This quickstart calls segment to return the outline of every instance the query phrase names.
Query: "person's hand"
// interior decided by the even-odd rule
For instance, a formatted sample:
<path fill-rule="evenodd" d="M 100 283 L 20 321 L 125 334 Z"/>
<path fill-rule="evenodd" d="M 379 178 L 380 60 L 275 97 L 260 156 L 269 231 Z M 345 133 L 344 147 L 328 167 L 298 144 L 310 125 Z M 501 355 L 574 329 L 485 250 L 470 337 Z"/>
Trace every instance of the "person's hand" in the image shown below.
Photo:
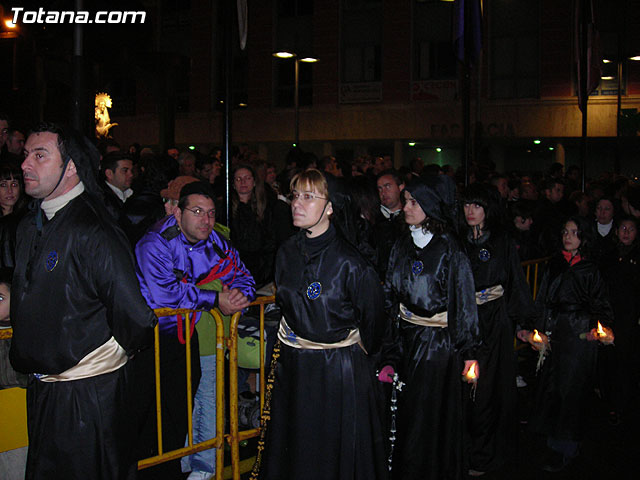
<path fill-rule="evenodd" d="M 519 340 L 525 343 L 530 343 L 530 340 L 533 334 L 532 332 L 528 330 L 523 329 L 518 331 L 517 331 L 516 335 Z"/>
<path fill-rule="evenodd" d="M 479 366 L 477 360 L 464 360 L 464 368 L 462 372 L 462 376 L 466 379 L 467 382 L 471 383 L 475 383 L 479 377 Z M 469 375 L 472 365 L 474 368 L 473 375 Z"/>
<path fill-rule="evenodd" d="M 537 332 L 539 339 L 534 338 L 535 334 L 530 335 L 528 340 L 534 350 L 541 351 L 549 348 L 549 337 L 543 333 Z"/>
<path fill-rule="evenodd" d="M 250 302 L 246 296 L 238 289 L 229 290 L 228 286 L 223 285 L 223 290 L 218 295 L 218 306 L 221 312 L 226 315 L 231 315 L 248 307 Z"/>
<path fill-rule="evenodd" d="M 394 369 L 391 365 L 387 365 L 382 368 L 378 374 L 378 379 L 380 382 L 387 383 L 393 383 L 393 377 L 395 373 Z"/>

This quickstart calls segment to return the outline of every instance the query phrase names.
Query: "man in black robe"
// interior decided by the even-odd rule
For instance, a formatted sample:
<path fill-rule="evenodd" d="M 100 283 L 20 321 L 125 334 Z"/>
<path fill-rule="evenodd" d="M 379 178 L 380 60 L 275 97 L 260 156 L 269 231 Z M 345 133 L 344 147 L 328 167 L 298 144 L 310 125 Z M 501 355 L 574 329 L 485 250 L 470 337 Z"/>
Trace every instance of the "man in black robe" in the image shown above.
<path fill-rule="evenodd" d="M 136 441 L 131 430 L 128 359 L 152 341 L 152 331 L 157 319 L 142 297 L 125 236 L 104 209 L 97 180 L 99 152 L 77 132 L 44 122 L 33 130 L 25 145 L 25 159 L 22 165 L 26 192 L 36 199 L 33 210 L 20 222 L 17 234 L 16 265 L 12 286 L 11 319 L 14 332 L 10 355 L 11 363 L 17 371 L 28 373 L 27 405 L 29 443 L 26 479 L 55 478 L 123 479 L 135 477 L 136 467 L 132 445 Z"/>

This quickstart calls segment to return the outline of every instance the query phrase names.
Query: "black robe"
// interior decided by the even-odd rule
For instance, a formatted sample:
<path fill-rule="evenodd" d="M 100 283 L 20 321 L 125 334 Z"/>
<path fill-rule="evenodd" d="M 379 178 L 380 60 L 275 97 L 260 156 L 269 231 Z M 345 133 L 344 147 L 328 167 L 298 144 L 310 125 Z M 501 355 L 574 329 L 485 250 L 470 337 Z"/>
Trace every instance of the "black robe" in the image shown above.
<path fill-rule="evenodd" d="M 359 328 L 366 354 L 359 345 L 333 349 L 317 350 L 297 349 L 282 344 L 275 374 L 270 420 L 267 425 L 265 449 L 259 478 L 278 480 L 314 479 L 333 480 L 371 480 L 387 478 L 386 454 L 382 429 L 381 386 L 375 376 L 375 355 L 379 350 L 385 326 L 382 289 L 375 270 L 331 227 L 327 232 L 314 239 L 307 239 L 301 231 L 282 245 L 278 253 L 276 264 L 276 300 L 288 324 L 297 336 L 320 343 L 335 343 L 345 338 L 351 329 Z M 307 296 L 307 287 L 314 282 L 321 282 L 321 294 L 313 300 Z"/>
<path fill-rule="evenodd" d="M 636 243 L 629 247 L 619 244 L 616 249 L 603 258 L 601 264 L 601 271 L 607 285 L 614 317 L 615 348 L 602 349 L 600 360 L 604 355 L 608 360 L 602 373 L 601 378 L 611 390 L 612 408 L 625 415 L 637 407 L 631 403 L 638 391 L 638 382 L 640 378 L 640 310 L 640 244 Z"/>
<path fill-rule="evenodd" d="M 517 399 L 516 382 L 516 358 L 514 352 L 514 333 L 517 325 L 528 325 L 534 320 L 534 309 L 530 291 L 525 279 L 515 243 L 506 233 L 488 232 L 475 241 L 469 235 L 463 244 L 472 266 L 476 292 L 499 284 L 505 289 L 502 297 L 477 306 L 482 343 L 477 356 L 480 373 L 474 402 L 469 402 L 469 422 L 471 441 L 470 466 L 479 471 L 494 471 L 503 466 L 505 462 L 514 456 L 517 437 L 516 403 Z"/>
<path fill-rule="evenodd" d="M 593 389 L 598 348 L 598 342 L 581 339 L 580 335 L 596 327 L 599 320 L 604 327 L 610 325 L 612 317 L 606 286 L 596 265 L 588 260 L 582 260 L 570 267 L 567 261 L 560 255 L 556 255 L 550 261 L 541 283 L 536 300 L 538 315 L 536 329 L 550 335 L 551 348 L 543 364 L 536 395 L 535 407 L 530 419 L 530 425 L 533 430 L 559 440 L 581 441 L 585 426 L 589 424 L 588 399 Z"/>
<path fill-rule="evenodd" d="M 390 313 L 394 315 L 400 302 L 417 315 L 428 317 L 443 311 L 448 311 L 448 328 L 420 326 L 401 320 L 395 331 L 395 342 L 386 353 L 387 360 L 396 364 L 402 381 L 407 383 L 400 395 L 397 428 L 397 440 L 393 463 L 393 477 L 400 479 L 461 479 L 465 471 L 463 396 L 468 394 L 468 386 L 464 384 L 461 375 L 465 360 L 475 359 L 480 340 L 473 279 L 469 260 L 451 234 L 435 235 L 423 249 L 416 248 L 411 237 L 408 233 L 397 241 L 390 255 L 385 285 Z"/>
<path fill-rule="evenodd" d="M 157 320 L 141 294 L 127 240 L 102 207 L 92 202 L 85 192 L 73 199 L 49 221 L 45 220 L 41 233 L 37 230 L 33 213 L 26 216 L 18 226 L 15 270 L 12 285 L 11 318 L 13 333 L 10 355 L 12 365 L 17 371 L 33 374 L 58 374 L 66 371 L 113 336 L 130 356 L 152 343 L 153 327 Z M 31 375 L 27 391 L 28 432 L 30 442 L 26 478 L 124 478 L 136 464 L 131 450 L 134 438 L 127 364 L 113 372 L 73 381 L 43 382 Z"/>

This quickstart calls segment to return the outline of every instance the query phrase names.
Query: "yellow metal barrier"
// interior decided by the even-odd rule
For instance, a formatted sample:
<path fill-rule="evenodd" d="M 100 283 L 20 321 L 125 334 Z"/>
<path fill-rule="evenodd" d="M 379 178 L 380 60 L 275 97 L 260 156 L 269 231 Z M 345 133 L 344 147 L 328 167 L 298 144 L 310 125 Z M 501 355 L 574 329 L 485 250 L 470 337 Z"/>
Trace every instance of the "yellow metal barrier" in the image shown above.
<path fill-rule="evenodd" d="M 238 408 L 238 394 L 237 371 L 238 367 L 237 332 L 240 315 L 236 314 L 231 319 L 229 335 L 227 342 L 229 350 L 229 368 L 230 426 L 227 440 L 231 449 L 231 471 L 233 480 L 240 480 L 240 466 L 239 444 L 243 441 L 258 436 L 261 428 L 239 431 Z M 259 319 L 260 341 L 260 361 L 259 378 L 260 382 L 259 393 L 261 414 L 264 407 L 265 365 L 264 313 L 265 305 L 275 302 L 275 296 L 257 298 L 251 305 L 259 305 L 260 309 Z M 246 471 L 250 470 L 253 462 L 246 463 Z"/>
<path fill-rule="evenodd" d="M 521 263 L 525 271 L 526 280 L 532 290 L 532 295 L 534 302 L 536 298 L 539 286 L 539 283 L 541 279 L 539 275 L 539 267 L 546 264 L 551 257 L 546 257 L 525 261 Z M 531 280 L 532 273 L 533 269 L 533 284 Z"/>
<path fill-rule="evenodd" d="M 140 460 L 138 464 L 138 469 L 148 468 L 168 461 L 173 460 L 215 447 L 216 451 L 216 480 L 221 480 L 223 475 L 224 453 L 223 448 L 224 435 L 225 403 L 224 394 L 225 390 L 224 373 L 224 327 L 222 319 L 218 311 L 214 309 L 210 311 L 216 322 L 216 436 L 212 439 L 193 445 L 193 409 L 191 375 L 191 331 L 190 327 L 192 315 L 196 314 L 194 310 L 162 308 L 153 310 L 158 317 L 181 315 L 185 317 L 185 327 L 187 401 L 188 437 L 188 446 L 168 452 L 163 452 L 162 439 L 162 424 L 160 370 L 159 324 L 154 328 L 154 337 L 156 401 L 156 414 L 158 455 Z"/>

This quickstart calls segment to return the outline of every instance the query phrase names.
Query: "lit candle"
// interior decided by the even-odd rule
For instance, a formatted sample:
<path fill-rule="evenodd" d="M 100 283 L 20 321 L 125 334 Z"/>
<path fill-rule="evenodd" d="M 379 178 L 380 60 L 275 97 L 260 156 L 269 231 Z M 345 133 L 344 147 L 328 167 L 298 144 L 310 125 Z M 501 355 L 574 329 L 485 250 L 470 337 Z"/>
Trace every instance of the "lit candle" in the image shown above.
<path fill-rule="evenodd" d="M 473 363 L 467 372 L 465 376 L 468 382 L 476 383 L 477 379 L 476 368 L 476 363 Z"/>
<path fill-rule="evenodd" d="M 602 326 L 602 324 L 598 321 L 596 332 L 599 340 L 604 344 L 613 344 L 614 338 L 612 330 L 608 328 Z"/>
<path fill-rule="evenodd" d="M 536 329 L 534 329 L 533 340 L 535 342 L 541 343 L 543 341 L 539 333 Z"/>

